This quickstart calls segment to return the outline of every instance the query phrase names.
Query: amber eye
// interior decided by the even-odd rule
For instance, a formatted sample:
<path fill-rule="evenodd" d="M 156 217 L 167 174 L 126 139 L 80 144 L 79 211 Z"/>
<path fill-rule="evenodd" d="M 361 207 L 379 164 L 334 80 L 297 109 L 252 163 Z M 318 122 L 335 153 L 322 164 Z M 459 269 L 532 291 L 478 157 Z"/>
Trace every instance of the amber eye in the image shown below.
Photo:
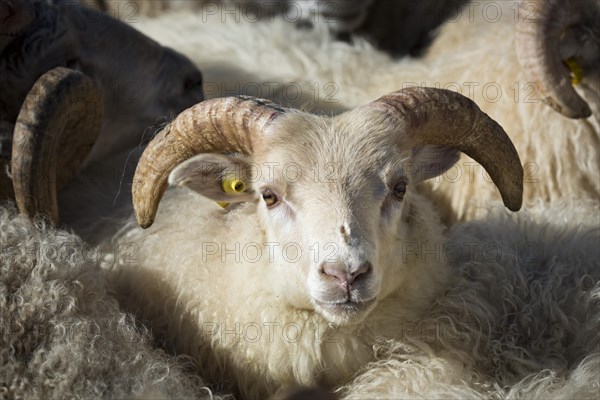
<path fill-rule="evenodd" d="M 270 189 L 266 189 L 262 191 L 262 197 L 265 202 L 266 206 L 270 208 L 278 204 L 280 201 L 279 197 Z"/>
<path fill-rule="evenodd" d="M 397 200 L 402 200 L 405 194 L 406 190 L 407 182 L 403 179 L 402 179 L 398 181 L 394 187 L 393 194 Z"/>

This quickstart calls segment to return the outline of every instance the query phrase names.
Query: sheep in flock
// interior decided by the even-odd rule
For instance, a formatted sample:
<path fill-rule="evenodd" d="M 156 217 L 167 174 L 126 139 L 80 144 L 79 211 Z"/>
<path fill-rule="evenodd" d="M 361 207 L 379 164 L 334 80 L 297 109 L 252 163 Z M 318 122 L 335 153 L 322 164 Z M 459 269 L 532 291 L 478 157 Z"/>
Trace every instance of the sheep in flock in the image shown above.
<path fill-rule="evenodd" d="M 56 190 L 64 187 L 83 163 L 90 164 L 139 144 L 144 135 L 144 130 L 164 118 L 177 113 L 203 99 L 201 72 L 185 57 L 153 41 L 129 26 L 108 16 L 67 1 L 33 0 L 0 0 L 0 153 L 2 162 L 0 176 L 0 196 L 15 198 L 20 210 L 32 216 L 39 211 L 48 213 L 58 220 Z M 10 163 L 10 178 L 5 170 Z"/>
<path fill-rule="evenodd" d="M 384 93 L 404 87 L 419 86 L 439 87 L 459 92 L 473 100 L 505 129 L 519 152 L 525 169 L 524 202 L 529 205 L 540 199 L 551 202 L 560 200 L 597 199 L 600 195 L 600 164 L 597 151 L 600 140 L 598 103 L 599 37 L 597 22 L 600 9 L 596 1 L 568 2 L 535 2 L 482 1 L 468 4 L 453 18 L 445 23 L 424 57 L 394 60 L 359 39 L 350 44 L 334 41 L 325 29 L 298 30 L 281 18 L 270 23 L 258 24 L 243 15 L 238 19 L 224 11 L 213 13 L 173 13 L 146 20 L 140 18 L 137 28 L 154 39 L 187 55 L 204 72 L 206 97 L 242 94 L 268 98 L 282 104 L 317 112 L 338 113 L 377 98 Z M 436 194 L 448 198 L 437 203 L 448 221 L 467 219 L 485 213 L 488 205 L 498 199 L 487 174 L 478 164 L 465 155 L 460 161 L 444 174 L 432 181 Z M 587 103 L 592 115 L 586 118 L 570 119 L 558 113 L 539 99 L 555 95 L 558 86 L 549 94 L 542 94 L 548 83 L 540 80 L 539 71 L 551 70 L 541 77 L 554 84 L 560 80 L 570 82 L 569 71 L 555 60 L 573 58 L 581 81 L 574 87 Z M 533 35 L 529 27 L 553 27 L 543 48 L 546 52 L 537 66 L 531 65 L 532 57 L 524 54 L 517 55 L 515 36 L 525 39 L 519 49 L 535 48 L 526 40 Z M 562 83 L 560 90 L 572 99 Z M 547 4 L 552 6 L 550 12 L 543 11 Z M 554 61 L 549 68 L 543 59 Z M 448 210 L 442 210 L 443 204 L 449 204 Z"/>
<path fill-rule="evenodd" d="M 500 215 L 481 222 L 466 223 L 447 232 L 421 183 L 443 173 L 459 159 L 459 151 L 464 151 L 487 168 L 508 208 L 516 211 L 521 205 L 523 170 L 516 152 L 505 132 L 470 100 L 454 92 L 431 88 L 411 88 L 389 94 L 373 102 L 334 117 L 317 116 L 250 97 L 211 99 L 184 111 L 151 141 L 140 160 L 133 183 L 133 197 L 137 220 L 143 230 L 132 221 L 116 236 L 117 243 L 131 247 L 130 257 L 107 257 L 104 261 L 123 305 L 141 317 L 174 352 L 194 356 L 199 374 L 213 386 L 251 398 L 261 398 L 281 387 L 299 384 L 337 388 L 347 398 L 382 397 L 510 397 L 512 393 L 561 393 L 580 398 L 594 398 L 598 392 L 600 302 L 600 269 L 598 253 L 597 204 L 519 219 Z M 192 190 L 169 190 L 160 203 L 168 183 Z M 562 217 L 583 223 L 571 227 Z M 223 209 L 214 202 L 230 203 Z"/>

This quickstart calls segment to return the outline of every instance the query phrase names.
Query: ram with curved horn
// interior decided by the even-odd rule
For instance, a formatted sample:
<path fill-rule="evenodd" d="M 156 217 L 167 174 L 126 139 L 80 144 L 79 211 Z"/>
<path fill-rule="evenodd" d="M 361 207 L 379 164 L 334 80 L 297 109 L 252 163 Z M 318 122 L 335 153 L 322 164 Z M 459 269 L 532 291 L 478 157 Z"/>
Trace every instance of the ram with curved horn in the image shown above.
<path fill-rule="evenodd" d="M 480 0 L 467 4 L 440 28 L 436 38 L 422 57 L 394 60 L 361 41 L 346 45 L 331 45 L 334 39 L 310 30 L 298 30 L 286 23 L 258 24 L 242 20 L 237 24 L 234 18 L 222 18 L 222 8 L 213 15 L 203 13 L 177 13 L 140 21 L 136 26 L 148 35 L 162 40 L 196 60 L 205 60 L 209 55 L 213 61 L 232 66 L 245 64 L 245 72 L 228 80 L 240 83 L 241 94 L 257 94 L 295 106 L 309 105 L 312 111 L 335 112 L 364 104 L 392 90 L 414 86 L 438 87 L 456 91 L 474 100 L 483 111 L 498 122 L 509 134 L 525 166 L 524 204 L 600 198 L 600 164 L 597 150 L 600 142 L 600 67 L 593 67 L 600 62 L 597 19 L 600 12 L 599 1 L 557 2 L 570 21 L 566 29 L 560 28 L 559 41 L 549 48 L 561 62 L 569 60 L 572 70 L 565 79 L 582 78 L 574 87 L 593 113 L 592 117 L 576 119 L 567 118 L 539 100 L 542 86 L 521 66 L 516 50 L 517 23 L 527 22 L 530 27 L 537 21 L 535 11 L 545 3 L 489 0 Z M 485 216 L 489 204 L 500 204 L 500 198 L 484 168 L 466 155 L 452 169 L 431 181 L 434 195 L 442 197 L 439 207 L 449 204 L 443 218 L 449 223 Z M 281 85 L 279 91 L 266 90 L 266 85 L 257 93 L 252 82 L 272 82 L 274 76 Z M 291 85 L 302 88 L 301 94 L 296 101 L 282 91 Z M 219 37 L 218 44 L 191 40 L 205 35 Z M 294 51 L 290 52 L 289 42 L 262 39 L 266 38 L 294 37 Z M 211 96 L 224 95 L 223 85 L 212 85 Z M 314 82 L 321 82 L 329 93 L 315 91 Z M 257 52 L 270 57 L 256 57 Z M 538 44 L 532 48 L 544 48 Z"/>
<path fill-rule="evenodd" d="M 13 155 L 11 172 L 3 167 L 0 176 L 3 196 L 13 197 L 11 186 L 15 186 L 20 209 L 31 215 L 36 210 L 50 213 L 55 220 L 59 216 L 53 192 L 54 183 L 45 170 L 35 171 L 31 170 L 55 159 L 60 188 L 77 171 L 72 169 L 80 165 L 87 166 L 137 145 L 153 132 L 147 129 L 203 99 L 202 75 L 187 58 L 151 40 L 131 27 L 106 15 L 65 0 L 0 0 L 0 134 L 2 162 L 8 164 Z M 64 120 L 64 129 L 75 128 L 74 138 L 66 137 L 58 115 L 70 112 L 56 108 L 58 104 L 89 115 L 69 115 L 68 122 Z M 66 82 L 77 83 L 77 100 L 52 100 L 52 89 L 67 96 Z M 39 158 L 18 164 L 38 149 L 44 156 L 44 161 Z M 59 66 L 76 72 L 72 75 L 59 77 Z M 90 104 L 76 104 L 89 96 Z M 52 122 L 43 120 L 55 116 L 59 119 Z M 23 178 L 27 174 L 36 176 L 41 179 Z M 7 172 L 21 181 L 13 182 Z M 71 153 L 74 148 L 79 148 L 78 154 Z M 90 130 L 82 131 L 83 126 L 89 126 Z M 47 153 L 51 147 L 56 154 Z M 59 131 L 63 132 L 61 137 L 55 136 Z M 74 147 L 64 148 L 70 143 Z"/>
<path fill-rule="evenodd" d="M 137 169 L 132 191 L 135 210 L 140 225 L 145 228 L 152 224 L 160 200 L 167 184 L 167 175 L 174 166 L 195 154 L 209 152 L 234 152 L 247 154 L 262 153 L 264 144 L 263 132 L 268 131 L 279 115 L 296 112 L 273 105 L 269 100 L 241 97 L 237 98 L 220 98 L 201 103 L 187 110 L 161 132 L 150 144 L 143 155 Z M 500 160 L 514 160 L 519 159 L 512 145 L 506 146 L 506 136 L 498 125 L 462 96 L 440 91 L 415 89 L 402 91 L 386 96 L 368 106 L 372 108 L 382 107 L 394 110 L 392 118 L 405 114 L 402 124 L 410 123 L 417 133 L 408 131 L 405 135 L 410 138 L 413 146 L 435 145 L 455 147 L 483 162 L 488 168 L 500 190 L 507 206 L 514 211 L 520 209 L 522 193 L 522 170 L 520 164 L 505 162 L 509 170 L 502 172 L 495 164 Z M 451 115 L 460 122 L 453 126 L 447 124 L 446 118 Z M 468 136 L 477 128 L 486 133 L 476 137 Z M 467 129 L 464 120 L 472 124 Z M 397 140 L 407 142 L 407 138 L 402 137 Z"/>
<path fill-rule="evenodd" d="M 521 1 L 517 25 L 516 47 L 519 60 L 539 89 L 542 100 L 559 112 L 570 118 L 586 118 L 592 115 L 589 102 L 593 102 L 597 115 L 600 110 L 598 91 L 600 87 L 600 26 L 600 5 L 597 1 L 577 0 L 570 1 L 548 0 L 539 0 L 535 1 Z M 585 94 L 592 97 L 585 100 L 575 91 L 573 84 L 579 85 L 585 76 L 584 89 Z"/>
<path fill-rule="evenodd" d="M 181 113 L 152 140 L 139 161 L 133 184 L 134 208 L 140 227 L 126 226 L 116 240 L 136 248 L 136 263 L 118 263 L 113 270 L 115 287 L 127 307 L 139 314 L 179 352 L 192 355 L 198 362 L 200 375 L 212 381 L 232 382 L 229 388 L 247 398 L 263 398 L 280 387 L 297 384 L 316 384 L 333 387 L 351 377 L 361 366 L 374 358 L 373 345 L 379 340 L 398 338 L 401 325 L 418 318 L 448 286 L 453 269 L 445 260 L 426 257 L 426 246 L 443 246 L 447 239 L 436 212 L 422 188 L 422 183 L 450 168 L 463 150 L 486 166 L 510 210 L 520 209 L 523 173 L 518 156 L 504 130 L 467 98 L 453 92 L 429 88 L 414 88 L 398 91 L 335 117 L 320 116 L 282 107 L 265 100 L 245 96 L 214 99 L 202 102 Z M 221 331 L 232 326 L 267 329 L 250 341 Z M 187 189 L 165 191 L 168 184 Z M 311 327 L 322 330 L 311 338 Z M 215 202 L 227 202 L 224 208 Z"/>

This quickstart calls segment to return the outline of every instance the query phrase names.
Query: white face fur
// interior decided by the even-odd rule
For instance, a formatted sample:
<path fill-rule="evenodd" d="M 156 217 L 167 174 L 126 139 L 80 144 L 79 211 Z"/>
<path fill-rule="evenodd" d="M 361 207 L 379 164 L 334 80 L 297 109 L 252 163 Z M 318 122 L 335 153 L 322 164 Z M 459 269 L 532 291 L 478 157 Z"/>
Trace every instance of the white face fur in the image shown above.
<path fill-rule="evenodd" d="M 266 233 L 266 240 L 274 249 L 273 273 L 267 277 L 292 305 L 298 308 L 316 310 L 332 323 L 343 325 L 357 323 L 364 319 L 380 300 L 399 288 L 405 280 L 406 243 L 416 241 L 431 228 L 425 225 L 439 225 L 429 208 L 429 203 L 413 188 L 420 181 L 442 173 L 457 161 L 457 150 L 433 146 L 402 149 L 399 145 L 398 135 L 388 116 L 382 111 L 367 111 L 363 110 L 352 111 L 330 119 L 299 113 L 284 116 L 266 132 L 267 150 L 251 159 L 236 156 L 202 155 L 186 160 L 171 173 L 170 183 L 183 184 L 207 196 L 222 200 L 204 185 L 194 185 L 194 171 L 200 170 L 199 166 L 217 162 L 228 164 L 223 168 L 202 168 L 220 176 L 234 170 L 246 170 L 251 174 L 249 194 L 239 200 L 257 201 L 256 210 Z M 228 201 L 237 201 L 233 195 Z"/>

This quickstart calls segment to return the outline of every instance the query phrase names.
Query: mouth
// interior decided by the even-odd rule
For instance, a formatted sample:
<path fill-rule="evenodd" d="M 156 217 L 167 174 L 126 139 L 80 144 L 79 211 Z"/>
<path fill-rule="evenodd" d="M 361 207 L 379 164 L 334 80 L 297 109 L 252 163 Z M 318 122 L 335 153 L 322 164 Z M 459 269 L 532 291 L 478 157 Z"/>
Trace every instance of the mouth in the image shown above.
<path fill-rule="evenodd" d="M 349 301 L 351 300 L 340 302 L 325 302 L 314 299 L 315 304 L 324 316 L 331 320 L 337 321 L 339 323 L 346 323 L 356 319 L 358 316 L 366 316 L 367 312 L 377 303 L 377 297 L 364 301 Z"/>

